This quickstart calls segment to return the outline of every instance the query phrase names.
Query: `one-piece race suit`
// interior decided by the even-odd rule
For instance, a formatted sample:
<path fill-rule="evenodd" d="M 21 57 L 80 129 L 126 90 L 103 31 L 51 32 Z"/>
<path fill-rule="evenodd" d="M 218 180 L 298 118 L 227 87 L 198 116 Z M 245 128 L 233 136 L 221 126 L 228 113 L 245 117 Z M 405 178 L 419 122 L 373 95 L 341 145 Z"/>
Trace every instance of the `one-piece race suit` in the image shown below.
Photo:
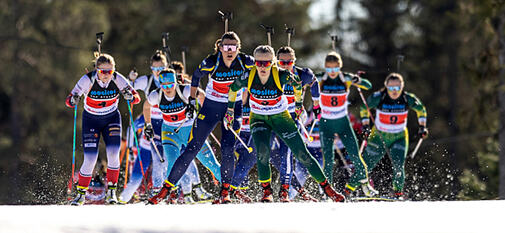
<path fill-rule="evenodd" d="M 82 131 L 84 155 L 84 160 L 79 173 L 79 180 L 78 187 L 84 189 L 88 187 L 91 180 L 93 170 L 95 166 L 98 156 L 98 147 L 100 136 L 103 136 L 106 145 L 107 159 L 107 182 L 117 183 L 119 172 L 119 153 L 121 137 L 121 117 L 118 109 L 119 95 L 126 89 L 135 94 L 137 94 L 122 74 L 115 72 L 113 73 L 113 77 L 106 83 L 99 80 L 95 70 L 81 77 L 70 94 L 79 96 L 84 95 L 84 108 L 82 120 Z"/>
<path fill-rule="evenodd" d="M 273 131 L 285 142 L 292 151 L 295 157 L 306 167 L 317 182 L 323 182 L 326 178 L 323 173 L 317 162 L 309 153 L 299 133 L 295 123 L 287 111 L 287 100 L 283 93 L 282 85 L 289 83 L 294 86 L 296 102 L 301 106 L 301 82 L 296 76 L 292 76 L 290 72 L 278 68 L 273 65 L 270 75 L 264 85 L 261 81 L 254 68 L 232 84 L 230 88 L 228 107 L 233 107 L 237 93 L 242 87 L 247 87 L 250 95 L 250 104 L 251 108 L 250 121 L 251 132 L 257 152 L 257 156 L 258 178 L 261 183 L 271 181 L 271 170 L 269 165 L 270 153 L 270 141 Z"/>
<path fill-rule="evenodd" d="M 403 92 L 400 97 L 394 100 L 390 98 L 386 90 L 376 92 L 367 98 L 367 104 L 370 109 L 376 109 L 375 124 L 368 140 L 368 144 L 363 155 L 364 160 L 368 166 L 368 170 L 370 173 L 388 150 L 390 154 L 393 168 L 393 189 L 398 192 L 402 190 L 404 186 L 405 174 L 404 165 L 407 154 L 408 145 L 408 133 L 407 126 L 408 110 L 412 108 L 417 114 L 419 124 L 425 124 L 427 115 L 426 109 L 420 100 L 413 94 L 407 92 Z M 369 114 L 365 105 L 362 104 L 360 114 L 363 122 L 369 122 Z"/>
<path fill-rule="evenodd" d="M 250 56 L 240 53 L 238 55 L 228 68 L 222 60 L 222 55 L 219 53 L 207 57 L 193 74 L 191 86 L 198 87 L 201 78 L 205 76 L 209 77 L 208 83 L 206 89 L 206 96 L 202 107 L 198 114 L 191 130 L 190 137 L 187 148 L 176 161 L 172 170 L 167 180 L 169 184 L 173 184 L 178 181 L 186 169 L 188 164 L 192 161 L 218 122 L 222 121 L 227 110 L 227 102 L 229 86 L 236 78 L 241 76 L 245 69 L 249 69 L 254 64 L 254 59 Z M 235 163 L 234 147 L 236 139 L 233 133 L 221 126 L 222 137 L 221 138 L 221 175 L 223 183 L 231 183 L 233 175 Z M 235 117 L 240 119 L 242 106 L 240 101 L 235 106 Z M 240 123 L 236 121 L 232 128 L 239 131 Z"/>
<path fill-rule="evenodd" d="M 353 173 L 346 187 L 353 191 L 361 182 L 366 182 L 368 178 L 367 175 L 366 165 L 363 161 L 359 152 L 357 139 L 350 122 L 348 115 L 347 100 L 350 90 L 352 75 L 340 72 L 336 78 L 329 77 L 325 72 L 320 83 L 320 104 L 321 108 L 320 133 L 324 162 L 324 171 L 326 176 L 329 177 L 330 182 L 333 183 L 333 174 L 335 163 L 335 154 L 334 141 L 337 134 L 345 147 L 355 168 Z M 367 90 L 372 87 L 369 81 L 361 78 L 360 82 L 356 84 L 359 88 Z"/>
<path fill-rule="evenodd" d="M 190 86 L 182 85 L 178 85 L 176 88 L 175 94 L 172 98 L 167 96 L 159 89 L 150 93 L 148 100 L 151 105 L 159 106 L 163 116 L 162 137 L 163 150 L 166 160 L 166 164 L 164 168 L 164 177 L 167 178 L 167 172 L 171 172 L 173 170 L 175 161 L 179 158 L 181 153 L 187 145 L 189 136 L 194 119 L 190 119 L 186 117 L 187 101 L 190 91 Z M 203 144 L 205 145 L 196 156 L 202 164 L 208 168 L 219 181 L 220 179 L 220 167 L 211 149 L 209 149 L 207 144 Z M 193 174 L 188 174 L 188 171 L 195 169 L 185 169 L 183 175 L 195 176 Z M 194 161 L 190 161 L 186 167 L 191 166 L 195 166 Z M 179 128 L 178 132 L 174 131 Z M 190 179 L 181 179 L 184 180 L 192 180 Z M 184 189 L 185 185 L 186 184 L 182 184 Z"/>

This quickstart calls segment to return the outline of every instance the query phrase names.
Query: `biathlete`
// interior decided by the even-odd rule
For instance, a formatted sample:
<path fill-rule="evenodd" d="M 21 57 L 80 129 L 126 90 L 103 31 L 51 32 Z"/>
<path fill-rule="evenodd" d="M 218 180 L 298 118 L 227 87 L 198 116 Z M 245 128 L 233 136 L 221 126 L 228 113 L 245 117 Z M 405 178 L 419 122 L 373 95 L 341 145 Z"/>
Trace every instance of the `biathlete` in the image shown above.
<path fill-rule="evenodd" d="M 396 198 L 403 199 L 404 195 L 403 191 L 405 176 L 404 166 L 409 143 L 408 138 L 407 120 L 409 108 L 413 110 L 417 113 L 419 127 L 418 134 L 420 138 L 425 138 L 429 135 L 426 126 L 426 119 L 427 115 L 425 106 L 422 103 L 414 94 L 404 91 L 404 81 L 402 75 L 395 73 L 390 73 L 384 82 L 385 88 L 372 94 L 361 107 L 360 114 L 362 121 L 365 138 L 370 133 L 368 140 L 368 144 L 363 155 L 364 159 L 370 172 L 387 152 L 392 162 L 393 170 L 393 190 Z M 370 109 L 376 109 L 375 124 L 370 132 Z"/>
<path fill-rule="evenodd" d="M 377 192 L 371 186 L 368 181 L 368 175 L 366 166 L 359 152 L 359 148 L 357 139 L 350 122 L 348 115 L 347 98 L 349 94 L 351 85 L 367 90 L 372 86 L 369 81 L 353 74 L 345 73 L 341 71 L 343 64 L 342 60 L 339 54 L 335 52 L 330 52 L 325 59 L 325 66 L 326 72 L 321 75 L 320 90 L 321 119 L 319 124 L 320 136 L 324 161 L 324 173 L 333 184 L 333 173 L 335 162 L 335 134 L 337 134 L 345 147 L 354 166 L 354 171 L 349 181 L 345 187 L 345 194 L 348 195 L 355 191 L 358 186 L 361 186 L 366 196 L 375 195 Z"/>
<path fill-rule="evenodd" d="M 309 171 L 312 176 L 321 186 L 327 195 L 334 201 L 345 201 L 344 196 L 334 191 L 316 161 L 310 154 L 305 146 L 294 121 L 287 110 L 288 106 L 287 98 L 283 94 L 283 85 L 288 84 L 294 86 L 295 102 L 295 107 L 296 119 L 302 113 L 301 90 L 301 80 L 290 72 L 283 69 L 279 69 L 275 64 L 275 53 L 272 47 L 265 45 L 257 47 L 254 51 L 255 65 L 252 69 L 234 82 L 230 87 L 228 102 L 228 108 L 225 117 L 225 124 L 231 125 L 235 116 L 234 109 L 237 92 L 243 88 L 246 87 L 250 95 L 250 105 L 251 109 L 250 118 L 250 122 L 251 132 L 257 152 L 257 158 L 258 178 L 263 190 L 262 202 L 272 202 L 273 200 L 271 184 L 270 155 L 270 146 L 272 131 L 287 144 L 292 151 L 294 155 Z"/>
<path fill-rule="evenodd" d="M 190 86 L 177 84 L 175 71 L 171 69 L 166 69 L 159 74 L 161 89 L 151 92 L 148 97 L 149 104 L 159 108 L 163 114 L 162 139 L 163 149 L 166 160 L 165 171 L 169 172 L 174 168 L 174 164 L 178 158 L 182 150 L 186 147 L 194 119 L 194 113 L 187 103 L 190 92 Z M 219 182 L 221 180 L 219 166 L 212 151 L 210 149 L 206 143 L 197 156 L 198 160 L 212 172 Z M 184 181 L 183 190 L 187 195 L 191 190 L 191 187 L 187 188 L 187 184 L 191 185 L 196 178 L 196 175 L 192 180 L 191 177 L 180 179 Z M 147 138 L 151 138 L 153 135 L 151 126 L 149 124 L 150 119 L 146 116 L 146 125 L 144 132 Z M 197 172 L 195 163 L 191 160 L 185 167 L 191 167 L 193 173 Z M 149 199 L 150 202 L 167 190 L 162 189 L 158 194 Z M 169 201 L 174 203 L 177 197 L 173 191 Z M 145 108 L 144 113 L 145 114 L 151 111 Z"/>
<path fill-rule="evenodd" d="M 198 114 L 193 126 L 187 148 L 176 161 L 170 173 L 160 194 L 152 198 L 149 202 L 155 204 L 164 198 L 169 193 L 171 188 L 177 183 L 208 137 L 219 121 L 222 121 L 227 110 L 228 94 L 230 84 L 243 74 L 246 69 L 250 69 L 254 63 L 253 58 L 240 52 L 240 39 L 236 33 L 232 32 L 225 32 L 219 41 L 215 53 L 207 57 L 193 73 L 191 87 L 191 93 L 188 99 L 188 106 L 190 111 L 195 110 L 197 89 L 201 78 L 205 76 L 209 77 L 208 83 L 205 92 L 206 96 L 202 108 Z M 222 125 L 221 152 L 221 172 L 222 182 L 220 194 L 215 203 L 227 203 L 231 202 L 229 193 L 235 165 L 235 161 L 234 148 L 236 139 L 234 134 L 226 129 Z M 241 101 L 236 102 L 234 108 L 235 118 L 240 118 L 241 114 Z M 238 121 L 233 124 L 233 130 L 239 130 L 240 125 Z"/>
<path fill-rule="evenodd" d="M 119 154 L 121 139 L 121 117 L 118 109 L 119 95 L 122 94 L 125 99 L 134 104 L 140 103 L 140 97 L 130 84 L 126 78 L 115 70 L 115 62 L 113 57 L 107 54 L 96 54 L 95 70 L 82 76 L 66 99 L 66 105 L 73 108 L 77 105 L 81 97 L 84 96 L 84 109 L 82 119 L 82 132 L 84 151 L 84 160 L 79 173 L 77 192 L 75 199 L 70 203 L 73 205 L 82 205 L 85 200 L 85 194 L 89 186 L 92 176 L 93 169 L 97 161 L 100 136 L 103 136 L 106 145 L 107 159 L 107 186 L 106 203 L 110 204 L 114 204 L 118 203 L 116 192 L 120 166 L 119 161 Z"/>

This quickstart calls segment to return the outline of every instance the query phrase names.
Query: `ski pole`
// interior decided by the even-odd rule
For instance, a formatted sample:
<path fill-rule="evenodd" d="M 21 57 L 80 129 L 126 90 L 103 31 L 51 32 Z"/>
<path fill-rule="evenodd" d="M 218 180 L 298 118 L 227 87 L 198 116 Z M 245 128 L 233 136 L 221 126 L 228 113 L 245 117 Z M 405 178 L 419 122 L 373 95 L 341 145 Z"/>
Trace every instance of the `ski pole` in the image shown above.
<path fill-rule="evenodd" d="M 269 46 L 272 46 L 271 41 L 271 37 L 274 33 L 274 28 L 271 26 L 267 26 L 263 24 L 260 24 L 261 27 L 266 30 L 267 36 L 267 41 Z"/>
<path fill-rule="evenodd" d="M 74 108 L 74 115 L 73 134 L 73 144 L 72 163 L 72 167 L 71 180 L 69 180 L 67 192 L 69 194 L 71 194 L 74 180 L 75 164 L 75 160 L 76 142 L 76 129 L 77 113 L 77 109 L 78 105 L 76 104 Z"/>
<path fill-rule="evenodd" d="M 414 158 L 423 141 L 423 138 L 420 138 L 415 148 L 411 154 L 410 157 L 412 159 Z"/>
<path fill-rule="evenodd" d="M 285 26 L 285 32 L 286 32 L 288 37 L 287 42 L 287 46 L 290 47 L 290 45 L 291 37 L 295 34 L 295 30 L 294 27 L 289 28 L 286 23 Z"/>
<path fill-rule="evenodd" d="M 133 122 L 132 110 L 130 105 L 130 101 L 128 99 L 127 102 L 130 118 L 132 131 L 133 131 L 134 140 L 137 150 L 139 161 L 141 169 L 142 174 L 144 177 L 144 173 L 142 161 L 140 154 L 140 150 L 138 141 L 134 124 L 133 125 L 134 120 Z M 147 185 L 145 188 L 147 189 Z"/>
<path fill-rule="evenodd" d="M 227 126 L 225 128 L 232 132 L 242 145 L 246 148 L 247 148 L 247 149 L 250 154 L 253 150 L 253 148 L 252 147 L 248 147 L 247 145 L 240 137 L 233 129 L 232 126 Z M 226 125 L 226 123 L 224 124 Z"/>
<path fill-rule="evenodd" d="M 220 9 L 218 12 L 219 16 L 220 15 L 222 20 L 223 20 L 225 28 L 224 31 L 225 33 L 228 32 L 228 26 L 229 20 L 231 20 L 233 16 L 232 12 L 222 12 Z"/>
<path fill-rule="evenodd" d="M 311 128 L 309 133 L 311 136 L 316 123 L 320 120 L 318 119 L 314 119 L 313 124 L 312 122 Z"/>
<path fill-rule="evenodd" d="M 362 155 L 365 147 L 367 146 L 367 140 L 365 140 L 367 139 L 363 140 L 359 150 L 359 155 Z"/>
<path fill-rule="evenodd" d="M 219 141 L 215 135 L 211 132 L 210 135 L 212 137 L 219 147 L 221 147 L 221 145 Z"/>
<path fill-rule="evenodd" d="M 345 156 L 344 158 L 343 154 L 339 148 L 337 146 L 336 150 L 337 148 L 337 153 L 339 156 L 339 157 L 343 163 L 344 164 L 344 168 L 348 171 L 349 175 L 352 175 L 352 170 L 349 165 L 345 159 Z"/>
<path fill-rule="evenodd" d="M 155 150 L 156 153 L 161 163 L 164 163 L 165 161 L 165 160 L 161 155 L 157 147 L 157 146 L 152 138 L 151 137 L 150 141 Z"/>
<path fill-rule="evenodd" d="M 188 118 L 185 118 L 181 124 L 173 131 L 176 133 L 178 133 L 184 124 L 185 123 L 187 122 Z"/>
<path fill-rule="evenodd" d="M 168 47 L 169 33 L 167 32 L 163 32 L 162 35 L 162 45 L 163 51 L 166 57 L 170 68 L 173 68 L 171 62 L 171 53 L 169 45 Z"/>
<path fill-rule="evenodd" d="M 310 142 L 312 142 L 314 140 L 312 136 L 307 132 L 307 130 L 299 120 L 297 120 L 298 125 L 299 124 L 303 134 L 305 134 L 309 141 Z"/>

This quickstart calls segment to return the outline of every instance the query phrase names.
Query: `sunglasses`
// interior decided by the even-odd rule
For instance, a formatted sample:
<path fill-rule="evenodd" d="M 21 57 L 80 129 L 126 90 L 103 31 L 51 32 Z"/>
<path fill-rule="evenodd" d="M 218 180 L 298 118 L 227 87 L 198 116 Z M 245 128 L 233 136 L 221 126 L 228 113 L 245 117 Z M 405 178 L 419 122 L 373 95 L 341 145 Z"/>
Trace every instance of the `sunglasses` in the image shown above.
<path fill-rule="evenodd" d="M 261 61 L 257 60 L 256 62 L 255 60 L 255 65 L 258 67 L 268 67 L 272 66 L 273 62 L 272 64 L 272 61 Z"/>
<path fill-rule="evenodd" d="M 101 74 L 109 74 L 109 75 L 114 73 L 114 70 L 112 69 L 97 69 L 97 72 Z"/>
<path fill-rule="evenodd" d="M 222 45 L 224 51 L 230 51 L 235 52 L 237 50 L 238 46 L 236 45 Z"/>
<path fill-rule="evenodd" d="M 387 90 L 391 92 L 394 91 L 400 91 L 401 90 L 401 86 L 387 86 Z"/>
<path fill-rule="evenodd" d="M 175 85 L 175 83 L 171 83 L 169 84 L 165 84 L 161 85 L 160 84 L 161 88 L 166 89 L 170 89 L 174 87 Z"/>
<path fill-rule="evenodd" d="M 294 60 L 279 60 L 279 65 L 286 66 L 290 66 L 294 64 Z"/>
<path fill-rule="evenodd" d="M 328 73 L 336 73 L 340 71 L 340 67 L 335 67 L 333 68 L 325 68 L 327 74 Z"/>
<path fill-rule="evenodd" d="M 164 70 L 166 68 L 164 66 L 160 67 L 157 67 L 151 66 L 151 70 L 154 71 L 159 72 Z"/>

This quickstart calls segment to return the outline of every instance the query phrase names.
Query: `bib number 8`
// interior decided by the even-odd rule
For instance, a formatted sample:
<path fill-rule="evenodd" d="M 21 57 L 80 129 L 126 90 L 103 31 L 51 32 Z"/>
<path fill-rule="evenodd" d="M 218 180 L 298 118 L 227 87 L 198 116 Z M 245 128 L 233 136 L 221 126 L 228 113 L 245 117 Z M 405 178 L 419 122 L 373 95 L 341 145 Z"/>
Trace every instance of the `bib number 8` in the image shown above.
<path fill-rule="evenodd" d="M 334 106 L 338 106 L 339 105 L 338 98 L 339 97 L 334 96 L 336 97 L 331 97 L 331 105 Z"/>

